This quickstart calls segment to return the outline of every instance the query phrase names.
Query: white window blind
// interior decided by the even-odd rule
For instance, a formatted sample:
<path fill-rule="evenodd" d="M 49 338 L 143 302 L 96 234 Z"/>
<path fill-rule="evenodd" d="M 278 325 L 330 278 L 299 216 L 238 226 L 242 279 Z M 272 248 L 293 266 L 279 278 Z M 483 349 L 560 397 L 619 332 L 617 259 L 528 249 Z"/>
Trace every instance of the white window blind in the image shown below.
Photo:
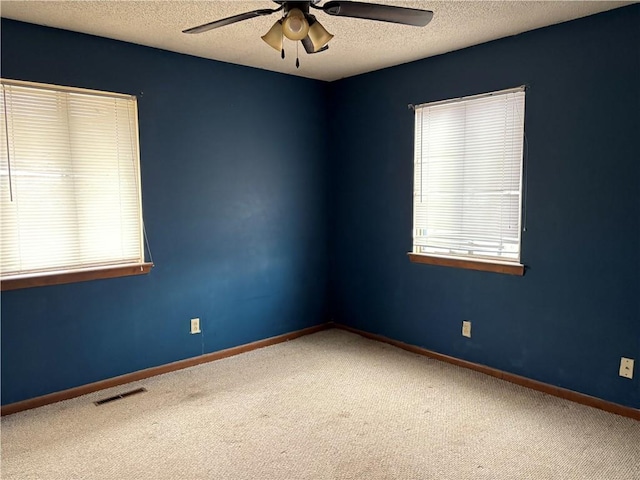
<path fill-rule="evenodd" d="M 46 85 L 3 80 L 0 98 L 0 120 L 1 269 L 2 279 L 56 272 L 64 272 L 120 265 L 141 264 L 144 260 L 142 226 L 136 97 Z"/>
<path fill-rule="evenodd" d="M 449 257 L 518 263 L 520 259 L 522 182 L 525 88 L 519 88 L 490 94 L 422 105 L 415 108 L 414 220 L 413 253 Z"/>

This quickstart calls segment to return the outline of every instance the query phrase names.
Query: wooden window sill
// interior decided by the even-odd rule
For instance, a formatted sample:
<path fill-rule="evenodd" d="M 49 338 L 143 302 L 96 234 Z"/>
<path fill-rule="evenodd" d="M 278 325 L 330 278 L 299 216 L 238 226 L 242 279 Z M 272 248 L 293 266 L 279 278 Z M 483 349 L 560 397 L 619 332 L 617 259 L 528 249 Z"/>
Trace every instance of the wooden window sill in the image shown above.
<path fill-rule="evenodd" d="M 142 263 L 142 264 L 119 266 L 69 272 L 46 274 L 35 276 L 2 280 L 0 283 L 1 287 L 1 291 L 13 290 L 26 288 L 64 284 L 100 279 L 114 278 L 119 277 L 148 274 L 153 266 L 153 263 Z"/>
<path fill-rule="evenodd" d="M 408 253 L 410 262 L 467 269 L 522 276 L 524 275 L 525 266 L 520 264 L 513 264 L 496 262 L 465 259 L 459 259 L 412 253 Z"/>

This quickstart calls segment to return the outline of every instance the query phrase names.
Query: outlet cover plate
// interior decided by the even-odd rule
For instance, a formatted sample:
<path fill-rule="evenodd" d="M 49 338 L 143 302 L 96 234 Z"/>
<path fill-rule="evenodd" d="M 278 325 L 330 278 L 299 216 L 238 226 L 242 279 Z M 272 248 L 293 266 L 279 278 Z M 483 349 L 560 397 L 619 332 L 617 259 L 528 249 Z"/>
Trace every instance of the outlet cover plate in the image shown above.
<path fill-rule="evenodd" d="M 634 360 L 629 358 L 621 357 L 621 361 L 620 366 L 619 375 L 623 377 L 631 379 L 633 378 Z"/>
<path fill-rule="evenodd" d="M 471 338 L 471 322 L 469 321 L 463 321 L 462 331 L 462 335 L 466 337 Z"/>
<path fill-rule="evenodd" d="M 190 333 L 192 334 L 196 334 L 201 333 L 200 326 L 200 319 L 198 318 L 193 318 L 190 323 L 191 327 Z"/>

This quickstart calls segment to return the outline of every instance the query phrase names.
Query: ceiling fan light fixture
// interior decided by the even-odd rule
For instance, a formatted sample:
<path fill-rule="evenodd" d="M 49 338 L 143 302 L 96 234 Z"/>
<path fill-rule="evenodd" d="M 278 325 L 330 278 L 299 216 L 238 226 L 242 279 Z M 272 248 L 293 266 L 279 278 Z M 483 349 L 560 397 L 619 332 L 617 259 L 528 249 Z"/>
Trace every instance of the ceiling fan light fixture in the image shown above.
<path fill-rule="evenodd" d="M 309 25 L 301 9 L 293 8 L 287 14 L 282 23 L 282 29 L 284 36 L 293 41 L 301 40 L 306 37 L 309 31 Z"/>
<path fill-rule="evenodd" d="M 283 33 L 282 20 L 277 20 L 271 28 L 265 35 L 261 37 L 263 41 L 276 50 L 280 52 L 283 47 Z"/>
<path fill-rule="evenodd" d="M 313 44 L 315 53 L 319 51 L 328 44 L 328 43 L 334 36 L 327 31 L 318 21 L 312 22 L 309 28 L 308 35 Z"/>

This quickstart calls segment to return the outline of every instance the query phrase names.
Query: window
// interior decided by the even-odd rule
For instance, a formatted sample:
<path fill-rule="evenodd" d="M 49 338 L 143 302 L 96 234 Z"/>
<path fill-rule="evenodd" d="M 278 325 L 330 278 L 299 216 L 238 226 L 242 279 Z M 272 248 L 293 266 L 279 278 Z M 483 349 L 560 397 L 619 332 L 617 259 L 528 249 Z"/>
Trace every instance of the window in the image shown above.
<path fill-rule="evenodd" d="M 412 261 L 510 273 L 522 275 L 525 269 L 520 263 L 524 123 L 525 91 L 522 87 L 493 93 L 417 106 L 415 112 L 414 215 Z"/>
<path fill-rule="evenodd" d="M 0 100 L 0 141 L 1 270 L 3 290 L 31 286 L 149 272 L 150 264 L 144 264 L 143 230 L 142 226 L 136 98 L 131 96 L 7 80 L 3 79 Z"/>

